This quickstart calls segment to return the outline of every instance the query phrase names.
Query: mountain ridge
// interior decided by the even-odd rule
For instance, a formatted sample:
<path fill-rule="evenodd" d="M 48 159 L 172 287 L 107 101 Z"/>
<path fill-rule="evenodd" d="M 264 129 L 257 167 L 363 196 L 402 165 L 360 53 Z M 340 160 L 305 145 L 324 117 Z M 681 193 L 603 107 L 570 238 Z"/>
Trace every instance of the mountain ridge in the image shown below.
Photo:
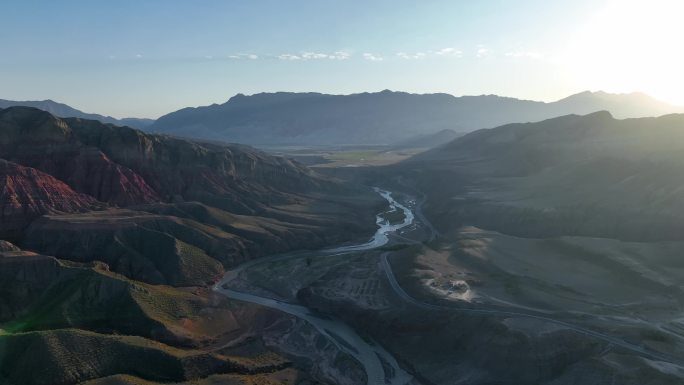
<path fill-rule="evenodd" d="M 445 130 L 464 132 L 516 122 L 530 122 L 573 113 L 581 115 L 600 110 L 609 110 L 619 118 L 655 116 L 684 111 L 684 107 L 670 105 L 640 92 L 615 94 L 602 91 L 583 91 L 552 102 L 546 102 L 489 94 L 456 96 L 448 93 L 411 93 L 386 89 L 382 91 L 345 94 L 328 94 L 317 92 L 262 92 L 249 95 L 238 93 L 222 103 L 216 103 L 206 106 L 186 107 L 162 116 L 158 119 L 130 118 L 117 119 L 110 116 L 84 112 L 65 104 L 48 99 L 39 101 L 16 101 L 0 99 L 0 108 L 23 106 L 38 108 L 61 118 L 80 118 L 184 137 L 254 145 L 295 144 L 388 144 L 404 144 L 414 138 L 434 135 Z M 476 116 L 485 111 L 490 118 Z"/>
<path fill-rule="evenodd" d="M 370 144 L 379 145 L 401 143 L 412 138 L 447 130 L 467 132 L 482 128 L 495 127 L 509 123 L 538 121 L 571 113 L 584 114 L 606 109 L 618 117 L 644 117 L 684 111 L 682 108 L 666 104 L 641 93 L 619 94 L 586 91 L 552 102 L 540 102 L 493 95 L 459 96 L 443 93 L 415 94 L 385 90 L 380 92 L 343 95 L 286 92 L 258 93 L 250 96 L 237 94 L 224 103 L 182 109 L 160 117 L 147 130 L 181 136 L 259 145 L 288 144 L 314 145 L 343 144 Z"/>

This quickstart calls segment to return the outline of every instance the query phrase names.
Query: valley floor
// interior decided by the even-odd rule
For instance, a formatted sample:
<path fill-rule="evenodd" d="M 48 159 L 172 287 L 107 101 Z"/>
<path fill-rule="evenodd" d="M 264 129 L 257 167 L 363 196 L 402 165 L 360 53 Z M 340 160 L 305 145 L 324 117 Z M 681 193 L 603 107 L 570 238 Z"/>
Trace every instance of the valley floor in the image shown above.
<path fill-rule="evenodd" d="M 324 252 L 258 263 L 240 271 L 230 282 L 231 289 L 276 299 L 276 303 L 299 303 L 344 321 L 361 333 L 383 345 L 419 383 L 450 383 L 455 376 L 467 383 L 493 383 L 504 373 L 516 383 L 602 383 L 609 380 L 629 384 L 676 382 L 684 378 L 681 335 L 677 330 L 677 304 L 658 292 L 666 276 L 657 276 L 639 267 L 637 250 L 648 252 L 647 245 L 613 245 L 611 240 L 571 238 L 539 240 L 512 237 L 471 227 L 463 228 L 456 238 L 442 234 L 435 240 L 435 229 L 420 212 L 421 199 L 400 195 L 414 211 L 419 212 L 415 224 L 390 236 L 391 242 L 378 249 L 357 250 L 354 254 L 328 255 Z M 617 282 L 607 282 L 598 268 L 616 269 L 618 263 L 653 281 L 653 295 L 627 286 L 622 290 L 617 283 L 634 281 L 616 276 Z M 612 259 L 615 266 L 581 266 L 577 261 L 591 262 L 591 257 L 580 258 L 590 247 L 624 251 Z M 573 258 L 567 269 L 551 269 L 545 276 L 544 267 L 565 262 Z M 638 301 L 637 292 L 645 296 L 642 303 L 620 303 L 620 296 Z M 642 313 L 656 318 L 644 319 Z"/>

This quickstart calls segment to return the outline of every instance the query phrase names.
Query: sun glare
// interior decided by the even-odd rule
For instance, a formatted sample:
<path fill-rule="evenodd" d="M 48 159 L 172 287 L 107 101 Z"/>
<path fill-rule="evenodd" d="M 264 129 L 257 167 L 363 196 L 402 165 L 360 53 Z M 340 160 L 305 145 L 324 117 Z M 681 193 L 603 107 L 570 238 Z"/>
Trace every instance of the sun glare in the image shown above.
<path fill-rule="evenodd" d="M 684 34 L 684 24 L 681 19 L 684 14 L 684 0 L 653 0 L 649 1 L 621 0 L 612 1 L 599 11 L 584 25 L 580 27 L 577 34 L 568 46 L 563 60 L 573 83 L 585 88 L 600 89 L 611 92 L 623 92 L 642 91 L 662 100 L 675 104 L 684 105 L 684 49 L 682 45 Z"/>

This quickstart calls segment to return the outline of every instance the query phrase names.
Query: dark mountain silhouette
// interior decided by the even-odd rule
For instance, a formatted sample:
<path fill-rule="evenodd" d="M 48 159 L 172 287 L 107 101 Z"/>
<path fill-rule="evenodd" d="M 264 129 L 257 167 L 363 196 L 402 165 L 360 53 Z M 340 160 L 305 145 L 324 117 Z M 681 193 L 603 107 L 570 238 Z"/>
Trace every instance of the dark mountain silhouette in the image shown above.
<path fill-rule="evenodd" d="M 609 94 L 602 92 L 585 92 L 551 103 L 547 103 L 489 95 L 455 97 L 448 94 L 413 94 L 386 90 L 378 93 L 366 93 L 347 95 L 331 95 L 315 93 L 263 93 L 250 96 L 238 94 L 223 104 L 194 108 L 186 108 L 161 117 L 149 127 L 151 131 L 183 136 L 252 144 L 396 144 L 424 135 L 430 135 L 445 130 L 464 132 L 515 122 L 536 121 L 570 113 L 584 114 L 607 109 L 619 118 L 653 116 L 677 111 L 677 108 L 655 100 L 643 94 Z"/>
<path fill-rule="evenodd" d="M 4 100 L 0 99 L 0 108 L 6 108 L 16 106 L 20 106 L 31 107 L 46 111 L 58 117 L 67 118 L 80 118 L 100 121 L 100 122 L 113 124 L 121 126 L 127 126 L 139 129 L 147 127 L 153 123 L 154 119 L 134 118 L 128 118 L 118 119 L 108 116 L 90 113 L 86 113 L 62 103 L 59 103 L 51 100 L 35 101 L 18 101 Z"/>
<path fill-rule="evenodd" d="M 582 116 L 568 115 L 535 123 L 513 124 L 472 132 L 449 143 L 418 155 L 399 166 L 415 173 L 416 177 L 424 180 L 424 188 L 441 196 L 432 200 L 444 204 L 434 211 L 458 227 L 458 222 L 451 219 L 471 217 L 491 228 L 527 236 L 566 235 L 585 235 L 637 240 L 682 240 L 680 223 L 684 220 L 684 184 L 679 176 L 684 163 L 684 114 L 673 114 L 652 118 L 615 119 L 607 110 Z M 457 212 L 467 207 L 471 214 Z M 463 196 L 464 200 L 454 201 L 454 196 Z"/>

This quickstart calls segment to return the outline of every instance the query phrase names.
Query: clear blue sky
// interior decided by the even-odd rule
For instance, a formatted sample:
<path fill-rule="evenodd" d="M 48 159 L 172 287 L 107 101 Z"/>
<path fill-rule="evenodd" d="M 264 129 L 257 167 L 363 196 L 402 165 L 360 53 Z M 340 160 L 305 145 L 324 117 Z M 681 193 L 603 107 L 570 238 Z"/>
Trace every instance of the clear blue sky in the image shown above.
<path fill-rule="evenodd" d="M 266 91 L 315 91 L 331 93 L 349 93 L 389 89 L 423 93 L 444 92 L 455 94 L 494 94 L 540 100 L 553 100 L 588 88 L 601 89 L 603 84 L 586 83 L 567 67 L 567 46 L 577 46 L 577 37 L 607 1 L 489 0 L 478 1 L 436 0 L 261 0 L 191 1 L 169 0 L 65 1 L 4 0 L 0 14 L 0 99 L 55 99 L 85 111 L 120 116 L 155 117 L 182 107 L 224 102 L 235 93 L 249 94 Z"/>

